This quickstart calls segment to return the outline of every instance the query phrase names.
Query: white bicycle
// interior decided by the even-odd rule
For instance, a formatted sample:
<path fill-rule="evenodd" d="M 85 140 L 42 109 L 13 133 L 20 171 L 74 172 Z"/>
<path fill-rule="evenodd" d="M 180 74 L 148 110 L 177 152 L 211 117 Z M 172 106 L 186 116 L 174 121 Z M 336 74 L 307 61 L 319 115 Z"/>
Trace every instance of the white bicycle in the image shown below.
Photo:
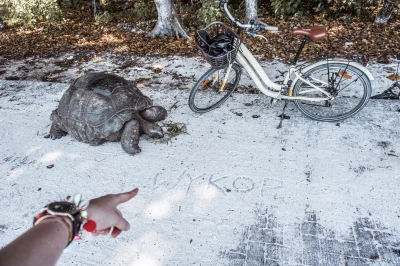
<path fill-rule="evenodd" d="M 271 98 L 293 101 L 298 110 L 306 116 L 314 120 L 326 122 L 334 122 L 346 119 L 358 113 L 368 102 L 371 95 L 371 82 L 374 78 L 370 72 L 359 62 L 347 59 L 334 59 L 326 58 L 308 66 L 297 66 L 297 62 L 304 47 L 310 41 L 316 41 L 325 37 L 327 33 L 324 26 L 316 26 L 309 29 L 294 29 L 293 34 L 305 36 L 302 42 L 283 83 L 275 83 L 269 78 L 253 55 L 241 41 L 240 33 L 244 32 L 254 37 L 265 37 L 256 33 L 263 30 L 278 32 L 278 28 L 262 23 L 255 23 L 243 24 L 233 17 L 228 8 L 229 0 L 221 0 L 221 6 L 229 18 L 238 29 L 236 33 L 222 22 L 214 22 L 202 30 L 198 31 L 195 36 L 195 40 L 203 55 L 212 67 L 200 78 L 191 91 L 189 98 L 189 105 L 192 111 L 199 113 L 204 113 L 214 110 L 227 100 L 238 86 L 243 68 L 245 69 L 260 91 Z"/>

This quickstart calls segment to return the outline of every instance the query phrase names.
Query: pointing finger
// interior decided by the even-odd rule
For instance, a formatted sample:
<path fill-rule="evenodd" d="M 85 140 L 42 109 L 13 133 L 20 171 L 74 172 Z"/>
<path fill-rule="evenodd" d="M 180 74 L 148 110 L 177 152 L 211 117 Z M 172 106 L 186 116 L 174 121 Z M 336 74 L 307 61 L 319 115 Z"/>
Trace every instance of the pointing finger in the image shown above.
<path fill-rule="evenodd" d="M 115 195 L 117 200 L 117 204 L 119 204 L 124 203 L 128 201 L 137 195 L 139 190 L 140 189 L 136 188 L 135 189 L 129 192 L 121 193 L 122 194 L 117 194 Z"/>

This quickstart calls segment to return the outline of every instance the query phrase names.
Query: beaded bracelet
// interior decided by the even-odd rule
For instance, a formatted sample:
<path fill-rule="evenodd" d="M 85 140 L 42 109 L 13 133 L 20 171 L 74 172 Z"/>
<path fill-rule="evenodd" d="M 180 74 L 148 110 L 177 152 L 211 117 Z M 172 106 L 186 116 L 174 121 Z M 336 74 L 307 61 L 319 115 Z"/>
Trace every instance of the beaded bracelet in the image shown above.
<path fill-rule="evenodd" d="M 87 231 L 91 232 L 95 231 L 96 227 L 96 223 L 91 220 L 87 221 L 88 214 L 86 210 L 89 205 L 89 200 L 83 200 L 81 194 L 77 194 L 72 197 L 68 196 L 66 200 L 51 203 L 45 206 L 34 218 L 33 225 L 37 225 L 39 223 L 43 220 L 52 217 L 56 217 L 62 220 L 67 226 L 67 223 L 60 217 L 67 217 L 71 220 L 72 228 L 72 233 L 70 228 L 68 225 L 68 229 L 70 233 L 68 240 L 67 248 L 73 240 L 78 240 L 82 238 L 81 230 L 82 226 Z"/>

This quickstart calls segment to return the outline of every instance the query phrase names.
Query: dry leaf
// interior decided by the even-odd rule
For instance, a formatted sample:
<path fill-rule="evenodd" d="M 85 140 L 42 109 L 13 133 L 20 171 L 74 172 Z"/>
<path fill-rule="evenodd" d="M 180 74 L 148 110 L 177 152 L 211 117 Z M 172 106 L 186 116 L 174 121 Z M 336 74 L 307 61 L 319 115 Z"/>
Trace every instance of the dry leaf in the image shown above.
<path fill-rule="evenodd" d="M 400 80 L 400 75 L 392 74 L 392 75 L 385 77 L 388 79 L 393 81 L 397 81 Z"/>
<path fill-rule="evenodd" d="M 94 62 L 98 62 L 102 61 L 102 58 L 98 56 L 96 56 L 92 59 Z"/>
<path fill-rule="evenodd" d="M 351 79 L 353 77 L 346 72 L 342 71 L 340 71 L 339 74 L 340 75 L 344 78 L 349 79 Z"/>

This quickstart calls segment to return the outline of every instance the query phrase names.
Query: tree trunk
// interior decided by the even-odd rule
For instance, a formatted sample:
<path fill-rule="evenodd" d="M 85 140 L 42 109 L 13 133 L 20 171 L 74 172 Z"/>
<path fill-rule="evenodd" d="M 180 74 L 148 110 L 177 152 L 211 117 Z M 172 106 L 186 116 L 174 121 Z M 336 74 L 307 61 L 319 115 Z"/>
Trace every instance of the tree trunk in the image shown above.
<path fill-rule="evenodd" d="M 258 22 L 257 7 L 257 0 L 246 0 L 246 12 L 245 23 L 247 23 L 252 20 L 253 20 L 256 22 Z"/>
<path fill-rule="evenodd" d="M 173 0 L 155 0 L 155 2 L 158 14 L 158 19 L 157 23 L 155 27 L 148 35 L 152 37 L 161 36 L 176 36 L 177 38 L 182 37 L 189 39 L 189 37 L 183 29 L 180 24 L 178 15 L 174 5 Z"/>

